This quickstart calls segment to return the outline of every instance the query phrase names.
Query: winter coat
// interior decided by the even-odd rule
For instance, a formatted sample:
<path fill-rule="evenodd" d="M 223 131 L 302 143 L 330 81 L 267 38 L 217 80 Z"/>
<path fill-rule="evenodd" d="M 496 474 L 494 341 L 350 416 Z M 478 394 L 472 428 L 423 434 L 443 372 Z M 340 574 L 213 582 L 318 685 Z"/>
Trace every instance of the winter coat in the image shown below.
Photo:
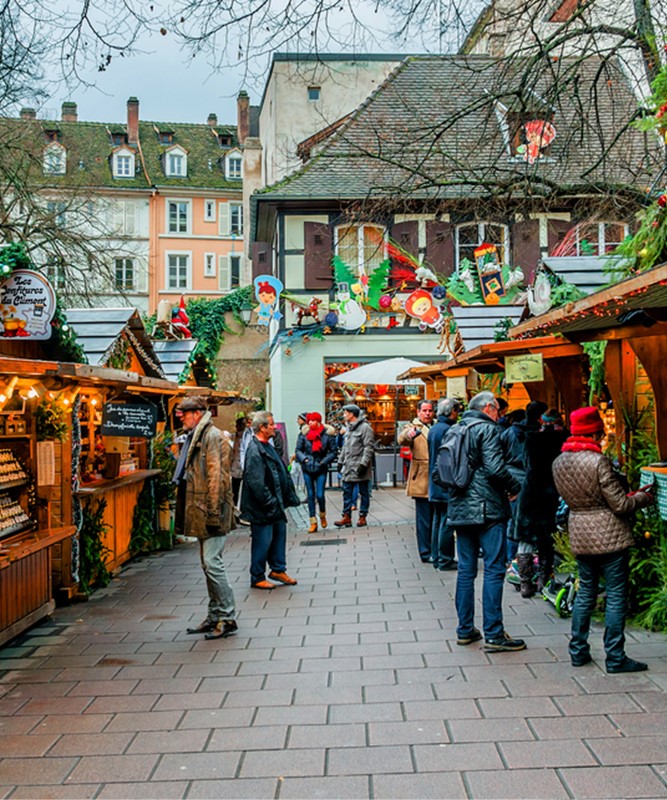
<path fill-rule="evenodd" d="M 212 422 L 210 412 L 206 412 L 194 430 L 185 462 L 185 474 L 186 482 L 182 526 L 179 526 L 186 535 L 203 539 L 226 534 L 233 528 L 233 503 L 231 487 L 231 447 L 229 442 Z"/>
<path fill-rule="evenodd" d="M 648 493 L 640 492 L 628 496 L 619 474 L 615 472 L 609 459 L 601 453 L 589 450 L 564 452 L 553 462 L 553 472 L 556 488 L 569 507 L 568 530 L 572 550 L 575 555 L 597 555 L 616 552 L 626 549 L 633 543 L 631 517 L 633 512 L 650 504 L 652 500 Z"/>
<path fill-rule="evenodd" d="M 501 430 L 501 439 L 505 455 L 506 464 L 510 472 L 518 481 L 523 482 L 526 470 L 525 455 L 525 444 L 528 431 L 533 430 L 539 430 L 539 423 L 528 423 L 525 419 L 520 422 L 515 423 Z"/>
<path fill-rule="evenodd" d="M 449 499 L 449 490 L 441 486 L 433 480 L 433 474 L 437 467 L 437 457 L 438 451 L 443 439 L 449 430 L 451 426 L 455 424 L 452 420 L 445 416 L 437 416 L 436 422 L 429 431 L 428 439 L 429 461 L 429 487 L 428 498 L 430 502 L 447 503 Z"/>
<path fill-rule="evenodd" d="M 341 467 L 342 480 L 348 482 L 360 482 L 372 479 L 372 467 L 375 448 L 375 438 L 372 428 L 362 414 L 355 422 L 348 424 L 339 455 L 339 463 Z"/>
<path fill-rule="evenodd" d="M 402 426 L 398 434 L 398 446 L 409 446 L 412 452 L 412 456 L 406 489 L 407 496 L 418 498 L 429 498 L 429 451 L 428 440 L 430 427 L 416 418 L 411 422 Z M 409 434 L 414 427 L 420 432 L 413 439 Z"/>
<path fill-rule="evenodd" d="M 467 525 L 484 526 L 507 520 L 510 514 L 508 496 L 515 495 L 520 491 L 520 484 L 511 474 L 506 466 L 501 440 L 501 431 L 497 424 L 487 415 L 480 411 L 471 410 L 464 413 L 459 424 L 472 426 L 469 432 L 469 455 L 473 473 L 471 481 L 465 489 L 451 488 L 448 509 L 447 524 L 455 526 L 463 526 Z"/>
<path fill-rule="evenodd" d="M 556 531 L 555 518 L 559 497 L 553 478 L 552 469 L 553 462 L 559 455 L 567 436 L 565 432 L 550 427 L 542 430 L 527 430 L 525 434 L 524 452 L 525 456 L 525 475 L 515 511 L 514 522 L 510 529 L 509 539 L 536 545 Z"/>
<path fill-rule="evenodd" d="M 241 460 L 241 441 L 245 430 L 243 431 L 237 431 L 235 435 L 232 450 L 231 472 L 231 476 L 236 479 L 242 479 L 243 470 Z"/>
<path fill-rule="evenodd" d="M 241 515 L 250 522 L 260 525 L 286 521 L 285 508 L 299 506 L 300 502 L 284 462 L 271 444 L 264 443 L 253 437 L 246 448 L 241 499 Z"/>
<path fill-rule="evenodd" d="M 337 452 L 336 435 L 334 430 L 331 426 L 325 425 L 321 437 L 322 448 L 314 454 L 312 447 L 312 442 L 306 436 L 310 429 L 306 424 L 302 429 L 298 437 L 295 453 L 296 460 L 300 463 L 304 472 L 315 475 L 327 472 L 329 467 L 336 458 Z"/>

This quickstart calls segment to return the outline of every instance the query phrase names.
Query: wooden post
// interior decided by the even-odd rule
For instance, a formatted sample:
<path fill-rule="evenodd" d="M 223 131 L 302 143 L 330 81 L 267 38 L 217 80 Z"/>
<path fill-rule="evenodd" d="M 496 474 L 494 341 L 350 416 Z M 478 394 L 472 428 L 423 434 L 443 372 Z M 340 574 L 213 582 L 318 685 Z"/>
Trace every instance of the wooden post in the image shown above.
<path fill-rule="evenodd" d="M 652 386 L 655 406 L 656 436 L 658 448 L 661 460 L 667 459 L 667 372 L 665 365 L 667 358 L 667 342 L 663 336 L 649 336 L 645 337 L 628 339 L 627 343 L 646 371 Z"/>

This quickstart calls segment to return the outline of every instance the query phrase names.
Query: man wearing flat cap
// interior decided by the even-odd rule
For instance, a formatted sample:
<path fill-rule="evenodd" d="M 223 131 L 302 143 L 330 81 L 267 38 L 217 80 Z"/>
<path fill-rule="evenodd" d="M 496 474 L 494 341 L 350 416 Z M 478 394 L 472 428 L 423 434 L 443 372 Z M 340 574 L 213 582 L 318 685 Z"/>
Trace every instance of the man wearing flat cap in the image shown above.
<path fill-rule="evenodd" d="M 175 527 L 177 532 L 199 539 L 201 564 L 205 575 L 209 599 L 207 616 L 200 624 L 186 631 L 191 634 L 204 633 L 206 639 L 225 638 L 237 632 L 235 600 L 222 557 L 226 535 L 233 526 L 233 501 L 231 487 L 231 450 L 229 442 L 213 424 L 204 397 L 191 396 L 183 400 L 178 407 L 187 437 L 182 449 L 173 479 L 178 488 L 178 495 Z"/>
<path fill-rule="evenodd" d="M 339 457 L 339 464 L 342 475 L 343 493 L 343 511 L 341 519 L 334 521 L 336 527 L 352 527 L 352 519 L 353 489 L 356 484 L 359 488 L 360 501 L 358 527 L 366 526 L 370 499 L 369 491 L 375 447 L 375 439 L 373 431 L 359 406 L 355 404 L 348 404 L 342 407 L 346 426 L 346 431 Z"/>

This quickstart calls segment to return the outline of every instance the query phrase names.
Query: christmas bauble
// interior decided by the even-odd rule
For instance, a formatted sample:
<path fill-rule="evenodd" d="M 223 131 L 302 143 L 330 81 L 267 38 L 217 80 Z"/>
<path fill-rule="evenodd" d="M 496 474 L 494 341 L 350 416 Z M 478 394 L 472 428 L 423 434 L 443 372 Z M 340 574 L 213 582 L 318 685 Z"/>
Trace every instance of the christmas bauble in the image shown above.
<path fill-rule="evenodd" d="M 338 320 L 337 314 L 333 311 L 329 311 L 325 316 L 324 321 L 326 325 L 332 327 L 336 325 Z"/>
<path fill-rule="evenodd" d="M 446 295 L 446 291 L 445 287 L 437 285 L 432 290 L 432 294 L 434 298 L 439 300 L 444 298 Z"/>
<path fill-rule="evenodd" d="M 387 309 L 391 307 L 392 299 L 390 296 L 385 294 L 379 298 L 379 306 L 383 309 Z"/>

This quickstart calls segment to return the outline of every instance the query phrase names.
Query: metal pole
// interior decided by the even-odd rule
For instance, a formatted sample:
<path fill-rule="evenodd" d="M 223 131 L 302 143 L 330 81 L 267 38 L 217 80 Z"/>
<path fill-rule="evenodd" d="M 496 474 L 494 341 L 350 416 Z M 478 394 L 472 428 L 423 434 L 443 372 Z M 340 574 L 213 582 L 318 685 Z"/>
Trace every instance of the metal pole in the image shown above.
<path fill-rule="evenodd" d="M 393 465 L 393 487 L 397 487 L 397 466 L 398 444 L 398 431 L 399 399 L 399 394 L 400 386 L 395 383 L 395 423 L 394 442 Z"/>

